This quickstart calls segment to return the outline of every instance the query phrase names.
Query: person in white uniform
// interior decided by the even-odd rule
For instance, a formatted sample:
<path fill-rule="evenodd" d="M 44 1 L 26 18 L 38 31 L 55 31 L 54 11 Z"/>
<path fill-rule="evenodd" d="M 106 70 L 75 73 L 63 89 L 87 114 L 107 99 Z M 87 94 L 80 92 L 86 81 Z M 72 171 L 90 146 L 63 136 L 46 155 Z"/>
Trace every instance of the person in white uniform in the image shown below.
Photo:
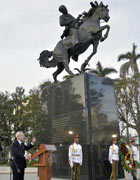
<path fill-rule="evenodd" d="M 118 178 L 118 169 L 119 155 L 119 148 L 117 144 L 117 138 L 116 137 L 112 137 L 112 145 L 110 145 L 109 150 L 109 161 L 112 165 L 112 169 L 111 178 L 113 177 L 113 180 L 117 180 Z"/>
<path fill-rule="evenodd" d="M 138 156 L 138 152 L 137 148 L 135 144 L 135 139 L 132 139 L 131 142 L 131 146 L 132 150 L 135 163 L 137 165 Z M 132 174 L 133 178 L 133 180 L 137 180 L 136 177 L 135 178 Z"/>
<path fill-rule="evenodd" d="M 72 172 L 72 179 L 75 180 L 79 180 L 80 178 L 80 166 L 82 166 L 83 158 L 82 151 L 82 147 L 79 143 L 79 137 L 77 134 L 74 138 L 74 142 L 71 146 L 70 144 L 68 156 L 69 156 L 69 164 L 71 168 Z"/>

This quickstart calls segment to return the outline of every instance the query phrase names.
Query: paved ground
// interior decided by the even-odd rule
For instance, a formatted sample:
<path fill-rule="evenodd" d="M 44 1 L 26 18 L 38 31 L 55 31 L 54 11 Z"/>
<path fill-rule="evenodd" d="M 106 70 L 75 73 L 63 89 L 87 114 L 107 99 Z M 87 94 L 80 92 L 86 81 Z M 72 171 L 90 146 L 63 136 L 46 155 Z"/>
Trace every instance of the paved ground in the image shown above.
<path fill-rule="evenodd" d="M 26 168 L 26 169 L 25 173 L 26 171 L 25 176 L 25 180 L 38 180 L 39 178 L 37 176 L 37 168 Z M 0 180 L 8 180 L 12 180 L 12 178 L 10 179 L 10 168 L 8 167 L 0 166 Z"/>
<path fill-rule="evenodd" d="M 39 178 L 37 176 L 37 168 L 26 168 L 25 175 L 25 180 L 38 180 Z M 1 166 L 0 167 L 0 180 L 10 180 L 10 168 L 9 167 Z M 139 180 L 140 178 L 140 169 L 136 172 L 139 172 L 137 173 L 138 175 Z M 129 173 L 128 180 L 132 180 L 132 178 L 130 174 Z M 57 179 L 53 178 L 53 180 L 59 180 L 61 179 Z M 122 180 L 126 180 L 126 178 L 124 179 L 120 179 Z"/>
<path fill-rule="evenodd" d="M 25 180 L 38 180 L 38 177 L 34 174 L 26 174 L 25 176 Z M 12 178 L 10 179 L 10 176 L 8 175 L 1 175 L 0 173 L 0 180 L 7 180 L 12 180 Z"/>

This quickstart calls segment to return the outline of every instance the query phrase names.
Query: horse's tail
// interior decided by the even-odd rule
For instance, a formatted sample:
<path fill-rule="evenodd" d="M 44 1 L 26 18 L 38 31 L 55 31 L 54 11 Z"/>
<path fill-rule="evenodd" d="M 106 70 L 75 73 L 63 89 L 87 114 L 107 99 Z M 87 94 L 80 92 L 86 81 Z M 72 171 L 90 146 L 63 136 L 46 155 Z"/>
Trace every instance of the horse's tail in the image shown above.
<path fill-rule="evenodd" d="M 40 66 L 42 67 L 51 68 L 49 67 L 54 67 L 57 65 L 51 60 L 48 59 L 51 58 L 53 55 L 53 51 L 52 51 L 45 50 L 41 52 L 39 58 L 36 60 L 39 60 Z"/>

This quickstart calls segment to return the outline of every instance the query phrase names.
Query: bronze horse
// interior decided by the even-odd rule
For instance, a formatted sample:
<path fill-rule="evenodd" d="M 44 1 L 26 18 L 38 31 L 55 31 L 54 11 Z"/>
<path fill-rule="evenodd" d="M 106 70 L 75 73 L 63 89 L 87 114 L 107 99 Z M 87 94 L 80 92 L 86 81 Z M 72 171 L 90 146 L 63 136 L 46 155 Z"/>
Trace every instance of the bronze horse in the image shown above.
<path fill-rule="evenodd" d="M 53 67 L 57 67 L 57 69 L 53 74 L 54 81 L 57 81 L 57 76 L 65 69 L 71 77 L 75 75 L 72 72 L 69 67 L 70 58 L 75 59 L 73 60 L 78 61 L 78 56 L 87 50 L 90 45 L 92 44 L 93 46 L 93 50 L 89 57 L 88 57 L 82 65 L 81 69 L 84 69 L 87 65 L 94 54 L 96 54 L 99 41 L 101 42 L 105 40 L 108 36 L 110 28 L 110 26 L 108 25 L 100 26 L 100 21 L 103 20 L 106 22 L 110 19 L 109 14 L 108 6 L 106 6 L 101 2 L 99 5 L 95 0 L 95 3 L 91 2 L 91 7 L 89 11 L 88 12 L 84 12 L 81 18 L 81 23 L 79 26 L 78 31 L 79 39 L 79 43 L 77 44 L 73 47 L 72 40 L 72 29 L 69 33 L 68 36 L 64 39 L 59 41 L 53 51 L 50 51 L 46 50 L 40 53 L 39 62 L 40 62 L 40 66 L 48 68 Z M 102 35 L 102 31 L 104 30 L 107 29 L 103 37 Z"/>

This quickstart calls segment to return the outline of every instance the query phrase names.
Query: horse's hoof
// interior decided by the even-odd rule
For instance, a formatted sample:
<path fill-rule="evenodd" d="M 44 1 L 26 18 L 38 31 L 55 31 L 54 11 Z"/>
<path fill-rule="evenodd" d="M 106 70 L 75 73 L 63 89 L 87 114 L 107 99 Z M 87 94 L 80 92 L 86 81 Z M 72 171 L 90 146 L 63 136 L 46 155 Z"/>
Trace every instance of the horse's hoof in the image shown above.
<path fill-rule="evenodd" d="M 101 37 L 100 42 L 102 42 L 106 39 L 102 38 Z"/>

